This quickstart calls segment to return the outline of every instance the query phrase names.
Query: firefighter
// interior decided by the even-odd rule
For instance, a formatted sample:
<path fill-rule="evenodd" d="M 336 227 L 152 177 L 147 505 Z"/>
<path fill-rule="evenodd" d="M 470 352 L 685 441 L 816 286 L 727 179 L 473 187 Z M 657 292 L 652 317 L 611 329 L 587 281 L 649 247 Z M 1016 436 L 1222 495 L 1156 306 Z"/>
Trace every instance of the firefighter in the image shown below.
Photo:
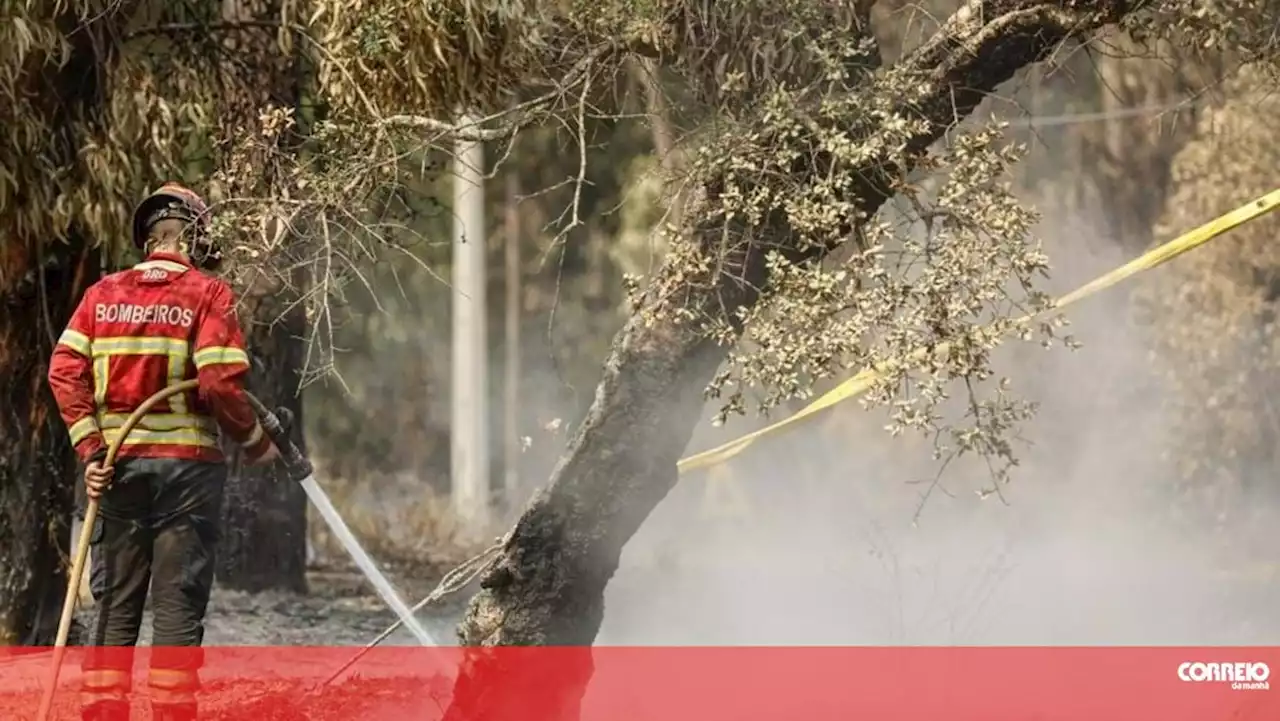
<path fill-rule="evenodd" d="M 77 455 L 85 465 L 84 480 L 88 496 L 100 500 L 99 517 L 91 536 L 90 586 L 99 612 L 87 644 L 81 693 L 82 717 L 87 721 L 128 720 L 133 658 L 149 589 L 153 612 L 153 649 L 148 678 L 153 717 L 159 721 L 195 719 L 205 615 L 214 576 L 214 555 L 226 468 L 218 433 L 242 447 L 246 463 L 259 464 L 278 459 L 279 453 L 246 400 L 243 385 L 250 368 L 230 286 L 213 275 L 222 257 L 209 234 L 209 209 L 200 197 L 189 189 L 170 182 L 145 199 L 133 213 L 133 244 L 144 251 L 147 259 L 132 268 L 106 276 L 88 289 L 55 347 L 48 378 Z M 190 378 L 198 378 L 199 390 L 170 397 L 148 413 L 124 440 L 113 468 L 103 468 L 107 445 L 116 439 L 126 418 L 148 397 L 166 386 Z"/>

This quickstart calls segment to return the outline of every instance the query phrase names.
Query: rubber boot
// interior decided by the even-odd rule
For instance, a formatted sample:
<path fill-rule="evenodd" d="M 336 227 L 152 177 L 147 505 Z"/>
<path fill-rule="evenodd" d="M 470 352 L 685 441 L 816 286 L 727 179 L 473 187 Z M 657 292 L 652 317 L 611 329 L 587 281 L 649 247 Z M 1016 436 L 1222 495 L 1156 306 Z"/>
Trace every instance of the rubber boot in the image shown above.
<path fill-rule="evenodd" d="M 197 703 L 153 703 L 151 705 L 153 721 L 197 721 Z"/>
<path fill-rule="evenodd" d="M 130 709 L 128 701 L 110 700 L 93 702 L 82 707 L 81 714 L 82 721 L 129 721 Z"/>

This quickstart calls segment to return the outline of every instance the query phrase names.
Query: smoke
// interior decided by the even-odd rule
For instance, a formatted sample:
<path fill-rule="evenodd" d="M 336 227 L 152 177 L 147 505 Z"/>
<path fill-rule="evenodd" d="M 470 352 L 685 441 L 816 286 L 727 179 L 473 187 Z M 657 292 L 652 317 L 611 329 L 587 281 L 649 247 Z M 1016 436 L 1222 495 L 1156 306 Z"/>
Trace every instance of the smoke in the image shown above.
<path fill-rule="evenodd" d="M 1144 331 L 1131 325 L 1124 287 L 1085 300 L 1068 314 L 1081 350 L 1044 350 L 1035 344 L 1010 344 L 1001 351 L 997 369 L 1013 379 L 1015 391 L 1042 404 L 1023 436 L 1034 445 L 1018 448 L 1022 463 L 1000 496 L 979 497 L 976 491 L 991 482 L 982 463 L 951 464 L 939 478 L 925 438 L 889 438 L 881 415 L 848 402 L 820 420 L 758 443 L 735 460 L 729 480 L 698 474 L 683 479 L 624 550 L 622 566 L 608 588 L 601 644 L 1047 644 L 1261 644 L 1280 642 L 1277 584 L 1267 582 L 1265 563 L 1278 534 L 1259 523 L 1224 529 L 1197 516 L 1178 516 L 1176 476 L 1164 458 L 1166 436 Z M 1079 220 L 1049 219 L 1041 230 L 1055 267 L 1049 289 L 1058 295 L 1127 260 L 1113 243 Z"/>
<path fill-rule="evenodd" d="M 927 438 L 887 436 L 883 412 L 865 412 L 853 400 L 787 432 L 760 441 L 730 463 L 728 477 L 696 472 L 681 480 L 624 550 L 621 567 L 607 589 L 601 644 L 1002 644 L 1267 644 L 1280 642 L 1280 589 L 1267 558 L 1280 535 L 1274 504 L 1225 526 L 1207 514 L 1188 513 L 1178 476 L 1164 456 L 1169 439 L 1146 329 L 1131 324 L 1128 291 L 1162 271 L 1157 269 L 1070 307 L 1068 331 L 1084 344 L 1079 351 L 1010 342 L 998 354 L 997 371 L 1013 379 L 1015 394 L 1041 402 L 1038 416 L 1024 428 L 1019 467 L 1000 495 L 981 498 L 975 492 L 990 485 L 990 471 L 980 462 L 954 462 L 940 475 Z M 572 424 L 582 399 L 564 391 L 540 333 L 523 352 L 521 429 L 532 438 L 521 465 L 525 491 L 543 483 L 565 442 L 564 425 L 548 431 L 550 419 Z M 1045 290 L 1060 295 L 1131 258 L 1085 218 L 1050 214 L 1040 230 L 1055 268 Z M 366 499 L 383 535 L 403 527 L 412 536 L 422 529 L 391 515 L 387 506 L 406 506 L 421 481 L 407 477 L 397 484 L 384 483 Z M 688 451 L 706 448 L 752 429 L 745 419 L 721 430 L 704 425 Z M 575 387 L 589 389 L 589 379 L 574 373 Z M 440 624 L 456 620 L 454 608 Z"/>

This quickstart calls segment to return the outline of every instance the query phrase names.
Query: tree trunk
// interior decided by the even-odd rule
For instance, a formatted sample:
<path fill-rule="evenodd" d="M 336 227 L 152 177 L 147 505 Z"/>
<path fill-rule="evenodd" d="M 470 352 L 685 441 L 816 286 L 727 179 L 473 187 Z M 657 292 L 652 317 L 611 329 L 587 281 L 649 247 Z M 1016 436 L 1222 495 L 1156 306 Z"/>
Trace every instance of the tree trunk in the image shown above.
<path fill-rule="evenodd" d="M 617 334 L 591 409 L 545 487 L 529 506 L 506 541 L 497 564 L 485 575 L 459 631 L 462 643 L 473 646 L 520 645 L 590 645 L 604 617 L 603 592 L 618 563 L 623 546 L 677 481 L 677 464 L 702 413 L 703 391 L 728 352 L 686 323 L 646 322 L 643 309 Z M 860 170 L 863 182 L 851 198 L 869 217 L 890 197 L 889 180 L 909 170 L 900 159 L 916 157 L 972 111 L 984 97 L 1026 65 L 1039 60 L 1069 36 L 1086 33 L 1116 19 L 1128 6 L 1116 2 L 1074 3 L 1074 9 L 1055 4 L 1006 0 L 1002 2 L 969 2 L 928 41 L 888 71 L 903 82 L 928 89 L 928 97 L 907 107 L 895 102 L 902 114 L 929 120 L 932 125 L 909 145 L 906 156 L 875 158 Z M 513 718 L 574 719 L 591 670 L 590 649 L 583 648 L 572 668 L 529 665 L 514 669 L 484 648 L 469 654 L 457 684 L 450 717 L 470 721 Z M 745 234 L 728 249 L 723 248 L 724 229 L 703 222 L 692 228 L 695 240 L 724 259 L 722 272 L 696 286 L 681 286 L 677 270 L 666 263 L 655 280 L 651 298 L 676 296 L 694 313 L 727 314 L 756 303 L 766 278 L 765 245 L 800 259 L 807 257 L 792 233 L 776 218 L 767 238 Z M 824 159 L 815 158 L 797 173 L 823 173 Z M 710 198 L 718 193 L 716 181 L 703 188 Z M 547 704 L 531 710 L 527 707 L 532 696 Z"/>
<path fill-rule="evenodd" d="M 52 347 L 87 286 L 99 276 L 99 257 L 78 235 L 67 246 L 38 248 L 43 239 L 8 239 L 0 253 L 0 375 L 6 379 L 0 399 L 0 545 L 0 645 L 46 645 L 53 642 L 66 587 L 70 532 L 77 466 L 67 433 L 46 380 Z"/>
<path fill-rule="evenodd" d="M 223 166 L 235 159 L 229 173 L 234 187 L 227 189 L 231 196 L 245 198 L 270 198 L 278 192 L 280 154 L 293 151 L 280 136 L 264 137 L 259 116 L 269 107 L 296 108 L 299 97 L 300 70 L 295 52 L 282 50 L 273 22 L 281 20 L 281 3 L 277 0 L 224 0 L 221 5 L 223 22 L 244 24 L 238 31 L 225 35 L 221 105 Z M 233 449 L 223 515 L 222 538 L 218 553 L 218 583 L 224 587 L 254 592 L 275 589 L 306 592 L 306 498 L 300 486 L 285 479 L 275 467 L 246 467 Z M 285 406 L 295 415 L 291 436 L 304 452 L 300 383 L 304 360 L 305 317 L 300 305 L 289 306 L 300 296 L 293 279 L 265 278 L 265 288 L 246 289 L 241 308 L 249 351 L 256 361 L 250 388 L 269 407 Z"/>
<path fill-rule="evenodd" d="M 657 64 L 652 58 L 635 59 L 631 65 L 633 74 L 644 90 L 646 111 L 651 128 L 653 146 L 664 173 L 664 180 L 669 183 L 684 164 L 676 150 L 676 135 L 669 109 L 658 72 Z M 669 216 L 665 222 L 678 227 L 682 224 L 683 202 L 677 192 L 669 194 L 670 209 Z"/>
<path fill-rule="evenodd" d="M 1139 57 L 1142 49 L 1131 40 L 1122 36 L 1113 40 L 1111 53 L 1096 59 L 1101 109 L 1113 117 L 1082 130 L 1086 144 L 1093 146 L 1091 154 L 1100 159 L 1092 167 L 1103 216 L 1116 243 L 1128 252 L 1138 253 L 1149 249 L 1154 239 L 1155 224 L 1164 206 L 1172 178 L 1172 159 L 1191 137 L 1196 126 L 1194 107 L 1136 115 L 1123 115 L 1140 108 L 1154 108 L 1175 103 L 1203 89 L 1196 86 L 1195 64 L 1205 64 L 1197 57 L 1185 57 L 1172 69 L 1165 59 Z"/>
<path fill-rule="evenodd" d="M 223 533 L 218 552 L 217 572 L 219 584 L 225 587 L 254 592 L 276 589 L 306 593 L 306 569 L 307 499 L 300 486 L 289 480 L 279 464 L 262 467 L 245 467 L 238 451 L 233 450 L 223 513 Z M 303 364 L 303 349 L 299 339 L 305 331 L 305 320 L 300 307 L 282 316 L 283 309 L 279 303 L 264 299 L 253 309 L 251 325 L 247 330 L 248 347 L 256 362 L 249 389 L 269 408 L 287 407 L 294 417 L 290 433 L 293 442 L 306 454 L 301 400 L 298 392 Z"/>

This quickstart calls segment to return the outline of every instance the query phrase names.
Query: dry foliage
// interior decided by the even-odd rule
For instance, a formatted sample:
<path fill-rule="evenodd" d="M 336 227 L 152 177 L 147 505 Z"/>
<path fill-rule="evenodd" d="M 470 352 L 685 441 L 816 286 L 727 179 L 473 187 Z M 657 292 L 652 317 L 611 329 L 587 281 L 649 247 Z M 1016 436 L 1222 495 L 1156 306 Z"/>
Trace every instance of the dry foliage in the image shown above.
<path fill-rule="evenodd" d="M 6 130 L 0 142 L 0 223 L 7 238 L 64 239 L 74 226 L 97 240 L 127 238 L 128 213 L 155 178 L 177 175 L 179 152 L 193 129 L 207 121 L 197 104 L 187 102 L 184 89 L 191 79 L 180 68 L 171 73 L 155 73 L 154 58 L 144 53 L 104 68 L 123 39 L 125 20 L 121 3 L 90 0 L 71 2 L 25 2 L 6 0 L 0 30 L 0 123 Z M 56 80 L 62 72 L 97 74 L 98 92 L 92 97 L 60 97 Z M 66 139 L 79 152 L 67 152 Z M 98 108 L 83 108 L 98 101 Z"/>
<path fill-rule="evenodd" d="M 1276 62 L 1277 37 L 1275 29 L 1280 18 L 1280 6 L 1273 0 L 1154 0 L 1150 2 L 1126 3 L 1137 11 L 1130 13 L 1122 24 L 1139 42 L 1172 39 L 1185 50 L 1199 48 L 1207 52 L 1225 55 L 1236 62 L 1257 63 L 1274 66 Z"/>
<path fill-rule="evenodd" d="M 958 452 L 974 452 L 1012 462 L 1006 434 L 1030 415 L 1031 406 L 1005 394 L 1005 381 L 996 382 L 994 395 L 978 389 L 991 377 L 990 352 L 1009 334 L 1025 334 L 1012 320 L 1045 309 L 1048 299 L 1034 288 L 1035 279 L 1047 272 L 1047 259 L 1029 234 L 1037 215 L 1017 202 L 1004 182 L 1005 172 L 1021 149 L 1003 144 L 999 127 L 990 126 L 957 135 L 929 164 L 943 175 L 907 196 L 899 219 L 891 211 L 861 226 L 851 249 L 840 262 L 796 264 L 774 255 L 771 271 L 773 296 L 741 319 L 748 329 L 745 350 L 733 354 L 711 390 L 730 395 L 725 412 L 744 409 L 744 391 L 755 387 L 764 390 L 759 406 L 766 411 L 787 400 L 810 397 L 815 382 L 876 366 L 885 371 L 863 404 L 891 408 L 891 434 L 912 430 L 949 434 L 934 447 L 939 458 Z M 842 220 L 824 179 L 810 187 L 785 192 L 792 225 L 817 238 L 836 239 Z M 953 380 L 965 380 L 970 426 L 944 428 L 939 407 L 948 397 Z M 881 127 L 911 127 L 905 120 L 885 123 Z M 945 347 L 945 353 L 919 353 Z"/>
<path fill-rule="evenodd" d="M 1274 214 L 1252 222 L 1171 265 L 1141 289 L 1142 319 L 1158 328 L 1154 366 L 1170 386 L 1166 401 L 1174 440 L 1170 451 L 1179 463 L 1184 478 L 1209 497 L 1197 496 L 1218 510 L 1242 489 L 1267 483 L 1276 460 L 1276 439 L 1280 434 L 1280 408 L 1276 408 L 1274 379 L 1280 363 L 1280 331 L 1277 327 L 1277 300 L 1280 296 L 1280 252 L 1276 245 L 1280 217 Z M 1229 101 L 1200 119 L 1197 137 L 1178 154 L 1173 165 L 1173 192 L 1157 232 L 1164 238 L 1195 226 L 1276 188 L 1275 166 L 1280 160 L 1272 135 L 1280 101 L 1269 73 L 1250 67 L 1223 88 Z"/>

